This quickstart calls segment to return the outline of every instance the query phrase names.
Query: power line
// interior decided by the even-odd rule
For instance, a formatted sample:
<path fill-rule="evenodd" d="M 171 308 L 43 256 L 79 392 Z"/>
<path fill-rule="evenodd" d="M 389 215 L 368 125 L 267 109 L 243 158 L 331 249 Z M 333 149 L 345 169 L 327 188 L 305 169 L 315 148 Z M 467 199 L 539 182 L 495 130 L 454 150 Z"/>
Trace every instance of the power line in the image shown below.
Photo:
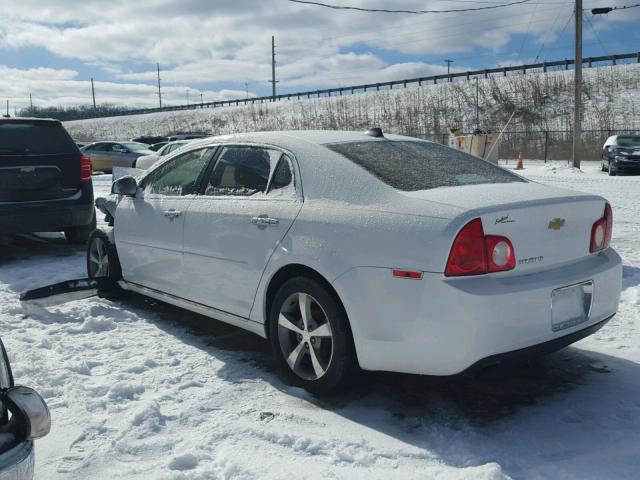
<path fill-rule="evenodd" d="M 563 34 L 570 22 L 573 18 L 573 11 L 569 17 L 568 17 L 567 21 L 558 36 L 558 38 L 561 38 Z M 538 61 L 538 60 L 544 49 L 546 45 L 546 38 L 539 50 L 534 60 L 534 62 Z M 552 31 L 554 27 L 556 22 L 559 17 L 556 17 L 556 18 L 550 29 L 550 33 Z"/>
<path fill-rule="evenodd" d="M 360 7 L 335 5 L 306 0 L 287 0 L 290 2 L 323 7 L 338 10 L 348 10 L 375 13 L 424 14 L 466 12 L 477 11 L 495 9 L 527 3 L 532 0 L 520 0 L 502 4 L 479 7 L 459 9 L 435 10 L 402 10 L 380 9 L 373 9 Z"/>
<path fill-rule="evenodd" d="M 361 31 L 354 33 L 317 39 L 308 41 L 296 42 L 290 46 L 297 48 L 306 45 L 312 45 L 316 47 L 327 42 L 334 42 L 338 39 L 342 39 L 349 43 L 357 42 L 360 43 L 370 43 L 379 40 L 384 40 L 384 48 L 399 45 L 406 45 L 406 41 L 389 42 L 388 39 L 395 39 L 399 38 L 406 39 L 417 36 L 419 37 L 419 42 L 423 42 L 433 38 L 441 39 L 447 37 L 452 37 L 468 31 L 464 26 L 477 25 L 481 24 L 487 29 L 492 29 L 491 24 L 487 24 L 487 19 L 479 19 L 475 17 L 472 21 L 462 22 L 457 21 L 455 25 L 456 29 L 447 29 L 447 33 L 439 33 L 433 32 L 433 35 L 429 35 L 425 37 L 425 26 L 433 25 L 436 26 L 440 25 L 442 19 L 434 20 L 420 21 L 402 25 L 402 28 L 409 26 L 422 26 L 421 30 L 409 30 L 402 33 L 390 34 L 379 34 L 388 30 L 398 31 L 398 25 L 387 28 L 380 28 L 370 31 Z M 553 8 L 546 8 L 537 10 L 538 15 L 544 12 L 555 11 L 566 7 L 566 2 L 559 6 L 555 3 Z M 500 16 L 498 20 L 503 21 L 510 18 L 522 17 L 521 13 L 509 14 Z M 548 19 L 542 19 L 531 22 L 532 24 L 547 23 Z M 467 16 L 478 15 L 472 13 L 458 14 L 457 18 Z M 522 22 L 516 23 L 508 23 L 510 27 L 526 24 Z M 367 35 L 363 37 L 362 34 L 375 33 L 378 35 Z M 554 26 L 558 17 L 555 16 Z M 535 5 L 531 3 L 522 6 Z M 433 29 L 427 28 L 428 32 Z M 285 46 L 284 51 L 288 50 Z"/>
<path fill-rule="evenodd" d="M 602 50 L 606 56 L 607 52 L 601 39 L 599 34 L 595 28 L 589 16 L 590 15 L 585 15 L 585 17 L 592 30 L 593 31 Z"/>

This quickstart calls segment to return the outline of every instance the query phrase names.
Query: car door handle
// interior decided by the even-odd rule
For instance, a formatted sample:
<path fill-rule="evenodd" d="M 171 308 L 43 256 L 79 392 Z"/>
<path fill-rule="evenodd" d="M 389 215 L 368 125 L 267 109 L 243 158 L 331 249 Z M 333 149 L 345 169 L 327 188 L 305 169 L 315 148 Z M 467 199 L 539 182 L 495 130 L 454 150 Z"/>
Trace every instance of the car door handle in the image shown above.
<path fill-rule="evenodd" d="M 164 216 L 172 220 L 182 215 L 182 212 L 177 210 L 171 209 L 163 212 Z"/>
<path fill-rule="evenodd" d="M 274 218 L 269 217 L 265 215 L 259 215 L 261 216 L 253 217 L 251 219 L 251 223 L 260 226 L 276 225 L 279 224 L 279 220 Z"/>

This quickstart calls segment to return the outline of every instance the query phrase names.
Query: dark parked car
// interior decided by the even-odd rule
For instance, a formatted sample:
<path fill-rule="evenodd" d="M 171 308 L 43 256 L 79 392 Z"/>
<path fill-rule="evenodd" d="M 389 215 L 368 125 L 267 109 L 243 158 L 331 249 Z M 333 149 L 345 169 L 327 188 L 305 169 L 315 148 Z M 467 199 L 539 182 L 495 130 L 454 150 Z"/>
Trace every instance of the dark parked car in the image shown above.
<path fill-rule="evenodd" d="M 149 145 L 154 144 L 160 142 L 165 142 L 169 139 L 165 136 L 142 136 L 131 139 L 132 142 L 136 142 L 148 144 Z"/>
<path fill-rule="evenodd" d="M 158 142 L 150 145 L 149 148 L 151 150 L 155 152 L 156 152 L 159 150 L 168 143 L 170 142 L 166 141 L 161 141 L 163 142 Z"/>
<path fill-rule="evenodd" d="M 187 140 L 203 138 L 210 136 L 210 134 L 202 133 L 197 133 L 193 132 L 195 133 L 180 133 L 169 137 L 168 140 L 170 142 L 182 140 Z"/>
<path fill-rule="evenodd" d="M 602 154 L 601 169 L 604 171 L 608 171 L 609 175 L 616 175 L 619 173 L 640 173 L 640 135 L 615 135 L 608 138 L 604 145 Z"/>
<path fill-rule="evenodd" d="M 95 226 L 95 214 L 90 159 L 82 153 L 59 121 L 48 119 L 11 118 L 0 120 L 0 232 L 7 234 L 50 231 L 63 231 L 70 242 L 85 242 Z"/>
<path fill-rule="evenodd" d="M 33 478 L 34 472 L 34 451 L 33 440 L 47 435 L 50 430 L 50 415 L 47 405 L 37 392 L 27 387 L 15 386 L 7 355 L 0 339 L 0 480 L 29 480 Z"/>

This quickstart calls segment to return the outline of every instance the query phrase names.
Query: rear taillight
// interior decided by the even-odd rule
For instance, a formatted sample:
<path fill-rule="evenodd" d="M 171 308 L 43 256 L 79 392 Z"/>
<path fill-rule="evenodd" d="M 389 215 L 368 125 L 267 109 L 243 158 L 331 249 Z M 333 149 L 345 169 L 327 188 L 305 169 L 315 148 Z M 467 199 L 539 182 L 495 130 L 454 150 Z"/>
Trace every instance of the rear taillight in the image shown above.
<path fill-rule="evenodd" d="M 456 237 L 453 244 L 445 270 L 445 276 L 469 276 L 510 270 L 515 268 L 515 253 L 511 241 L 505 237 L 491 235 L 485 236 L 481 220 L 474 219 L 463 227 Z"/>
<path fill-rule="evenodd" d="M 90 158 L 86 155 L 82 155 L 80 162 L 80 179 L 81 183 L 85 183 L 91 181 L 91 174 L 92 170 Z"/>
<path fill-rule="evenodd" d="M 594 223 L 591 233 L 590 246 L 590 252 L 592 253 L 601 251 L 609 247 L 612 235 L 612 224 L 613 226 L 612 210 L 610 204 L 606 203 L 603 217 Z"/>

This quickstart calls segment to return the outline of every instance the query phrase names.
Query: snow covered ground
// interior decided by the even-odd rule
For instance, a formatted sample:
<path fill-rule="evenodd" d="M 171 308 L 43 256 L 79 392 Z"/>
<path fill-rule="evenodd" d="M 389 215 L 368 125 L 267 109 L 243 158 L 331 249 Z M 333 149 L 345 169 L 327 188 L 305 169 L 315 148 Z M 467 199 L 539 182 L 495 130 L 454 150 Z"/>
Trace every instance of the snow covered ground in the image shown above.
<path fill-rule="evenodd" d="M 265 341 L 209 319 L 133 295 L 122 299 L 91 298 L 44 309 L 20 305 L 18 293 L 29 288 L 85 275 L 84 250 L 66 245 L 61 235 L 22 236 L 0 239 L 0 327 L 18 382 L 38 388 L 51 406 L 53 428 L 50 435 L 37 443 L 37 479 L 271 479 L 294 478 L 334 479 L 513 478 L 637 478 L 640 459 L 640 177 L 607 177 L 594 162 L 577 172 L 560 163 L 549 166 L 525 161 L 524 175 L 536 181 L 604 195 L 612 202 L 615 222 L 612 244 L 624 258 L 624 289 L 618 315 L 598 333 L 562 351 L 525 366 L 459 378 L 430 378 L 391 374 L 369 374 L 348 393 L 321 400 L 282 383 L 275 373 Z M 96 191 L 107 192 L 110 176 L 95 176 Z"/>

